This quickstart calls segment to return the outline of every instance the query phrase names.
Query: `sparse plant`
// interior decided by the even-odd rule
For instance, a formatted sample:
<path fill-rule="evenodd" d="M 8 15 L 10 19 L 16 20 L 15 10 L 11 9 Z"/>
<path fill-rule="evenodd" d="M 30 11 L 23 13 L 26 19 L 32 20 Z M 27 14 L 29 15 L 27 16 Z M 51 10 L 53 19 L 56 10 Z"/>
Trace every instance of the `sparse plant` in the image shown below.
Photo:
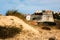
<path fill-rule="evenodd" d="M 47 27 L 42 27 L 42 29 L 47 30 L 51 30 L 51 28 Z"/>
<path fill-rule="evenodd" d="M 55 26 L 57 24 L 54 22 L 44 22 L 44 25 L 51 26 Z"/>
<path fill-rule="evenodd" d="M 20 33 L 22 29 L 23 28 L 11 27 L 6 28 L 8 27 L 4 27 L 0 26 L 0 38 L 2 39 L 14 37 L 15 35 Z"/>
<path fill-rule="evenodd" d="M 55 38 L 51 38 L 53 37 L 49 38 L 49 40 L 55 40 Z"/>
<path fill-rule="evenodd" d="M 59 29 L 60 29 L 60 20 L 55 20 L 56 24 L 56 28 Z"/>
<path fill-rule="evenodd" d="M 15 19 L 10 19 L 13 20 Z"/>
<path fill-rule="evenodd" d="M 25 16 L 21 13 L 16 10 L 11 11 L 13 10 L 9 10 L 6 12 L 6 16 L 15 16 L 21 19 L 25 20 Z"/>

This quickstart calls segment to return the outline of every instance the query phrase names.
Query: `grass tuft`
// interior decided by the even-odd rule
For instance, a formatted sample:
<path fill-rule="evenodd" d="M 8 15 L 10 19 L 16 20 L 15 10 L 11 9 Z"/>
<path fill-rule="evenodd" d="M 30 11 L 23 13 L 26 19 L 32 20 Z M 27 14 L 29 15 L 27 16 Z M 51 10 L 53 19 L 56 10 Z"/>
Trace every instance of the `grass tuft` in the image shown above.
<path fill-rule="evenodd" d="M 20 33 L 22 29 L 15 27 L 8 27 L 10 28 L 0 26 L 0 38 L 2 39 L 14 37 L 15 35 Z"/>

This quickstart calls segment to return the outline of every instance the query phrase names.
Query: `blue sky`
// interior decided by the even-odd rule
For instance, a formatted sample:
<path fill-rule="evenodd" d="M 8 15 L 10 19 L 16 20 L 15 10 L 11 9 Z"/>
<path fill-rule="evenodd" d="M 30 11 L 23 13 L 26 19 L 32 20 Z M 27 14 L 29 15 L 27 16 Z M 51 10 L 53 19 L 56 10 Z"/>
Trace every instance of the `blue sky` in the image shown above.
<path fill-rule="evenodd" d="M 0 0 L 0 13 L 5 14 L 7 10 L 18 10 L 19 12 L 26 13 L 28 14 L 29 12 L 29 14 L 34 13 L 35 10 L 47 10 L 60 11 L 60 0 Z"/>

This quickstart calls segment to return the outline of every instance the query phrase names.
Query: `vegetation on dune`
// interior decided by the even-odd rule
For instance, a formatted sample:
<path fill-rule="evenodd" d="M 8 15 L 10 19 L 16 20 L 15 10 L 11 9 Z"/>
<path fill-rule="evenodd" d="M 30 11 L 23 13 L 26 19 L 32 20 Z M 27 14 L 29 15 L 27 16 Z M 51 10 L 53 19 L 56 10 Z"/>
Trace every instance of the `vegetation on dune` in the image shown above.
<path fill-rule="evenodd" d="M 51 28 L 47 27 L 42 27 L 42 29 L 47 30 L 51 30 Z"/>
<path fill-rule="evenodd" d="M 55 20 L 56 24 L 56 28 L 59 29 L 60 29 L 60 20 Z"/>
<path fill-rule="evenodd" d="M 10 16 L 9 15 L 11 16 L 15 16 L 21 19 L 25 20 L 25 16 L 21 13 L 16 10 L 11 11 L 13 10 L 9 10 L 6 12 L 6 16 Z"/>
<path fill-rule="evenodd" d="M 53 37 L 49 38 L 49 40 L 55 40 L 55 38 L 51 38 Z"/>
<path fill-rule="evenodd" d="M 17 34 L 19 34 L 21 32 L 22 28 L 12 27 L 7 27 L 9 28 L 0 26 L 0 38 L 3 39 L 13 37 Z"/>
<path fill-rule="evenodd" d="M 54 19 L 56 19 L 60 20 L 60 15 L 59 17 L 60 14 L 60 13 L 58 14 L 59 13 L 54 13 L 56 14 L 53 14 Z"/>

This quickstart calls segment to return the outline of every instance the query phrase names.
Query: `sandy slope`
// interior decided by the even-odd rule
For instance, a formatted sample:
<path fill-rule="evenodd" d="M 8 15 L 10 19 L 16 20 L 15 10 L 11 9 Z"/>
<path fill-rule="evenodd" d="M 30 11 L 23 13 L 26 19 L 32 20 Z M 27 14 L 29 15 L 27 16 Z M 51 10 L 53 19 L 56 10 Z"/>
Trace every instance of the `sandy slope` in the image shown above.
<path fill-rule="evenodd" d="M 14 16 L 0 16 L 0 26 L 14 26 L 20 28 L 22 24 L 22 28 L 23 28 L 21 33 L 16 35 L 15 37 L 11 38 L 3 39 L 6 40 L 49 40 L 50 37 L 55 38 L 55 40 L 60 40 L 60 36 L 59 33 L 60 35 L 60 30 L 54 29 L 48 30 L 44 30 L 39 27 L 35 28 L 34 28 L 31 26 L 27 24 L 22 20 Z M 0 40 L 2 40 L 1 38 Z"/>
<path fill-rule="evenodd" d="M 0 16 L 0 25 L 3 26 L 11 26 L 9 25 L 19 27 L 21 24 L 23 26 L 24 30 L 28 30 L 38 33 L 38 31 L 34 29 L 34 28 L 27 24 L 22 20 L 16 17 L 12 16 Z"/>
<path fill-rule="evenodd" d="M 27 40 L 30 38 L 30 40 L 32 40 L 36 38 L 36 36 L 39 37 L 39 32 L 29 25 L 27 24 L 22 20 L 14 16 L 0 16 L 0 26 L 15 26 L 19 28 L 21 24 L 23 29 L 20 35 L 19 33 L 18 36 L 11 38 L 5 39 L 8 40 L 18 40 L 16 39 L 24 40 L 22 39 Z M 27 37 L 27 38 L 26 39 L 26 37 Z M 34 38 L 33 39 L 33 37 L 34 37 Z"/>

